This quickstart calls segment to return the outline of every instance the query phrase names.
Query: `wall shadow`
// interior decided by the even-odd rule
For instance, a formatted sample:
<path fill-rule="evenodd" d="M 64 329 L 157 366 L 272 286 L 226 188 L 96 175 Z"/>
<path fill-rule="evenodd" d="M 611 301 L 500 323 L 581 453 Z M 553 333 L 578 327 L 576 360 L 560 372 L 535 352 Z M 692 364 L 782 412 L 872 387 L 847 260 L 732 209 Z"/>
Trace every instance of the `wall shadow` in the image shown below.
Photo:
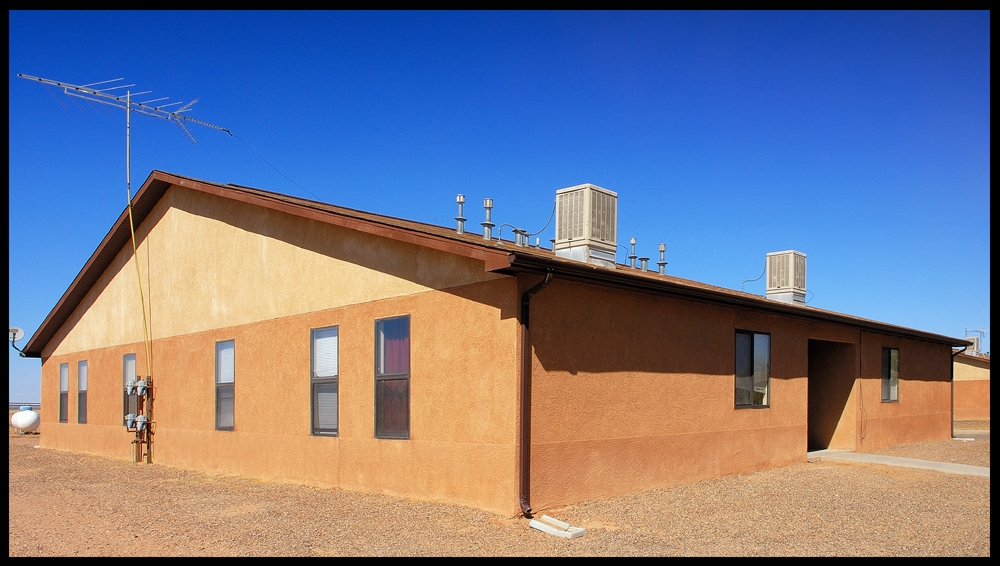
<path fill-rule="evenodd" d="M 546 372 L 586 373 L 633 372 L 668 375 L 675 374 L 734 375 L 733 309 L 652 294 L 564 281 L 557 277 L 549 286 L 531 299 L 530 332 L 534 355 Z"/>

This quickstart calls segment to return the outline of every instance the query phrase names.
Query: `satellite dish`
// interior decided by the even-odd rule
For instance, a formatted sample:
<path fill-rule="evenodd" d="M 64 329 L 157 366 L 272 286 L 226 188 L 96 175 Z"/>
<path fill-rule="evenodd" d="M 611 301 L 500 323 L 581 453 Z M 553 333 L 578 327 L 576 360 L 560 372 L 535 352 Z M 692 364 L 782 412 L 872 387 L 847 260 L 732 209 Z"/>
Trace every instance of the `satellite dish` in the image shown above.
<path fill-rule="evenodd" d="M 9 327 L 9 341 L 14 342 L 22 339 L 24 335 L 24 331 L 20 328 L 16 327 Z"/>

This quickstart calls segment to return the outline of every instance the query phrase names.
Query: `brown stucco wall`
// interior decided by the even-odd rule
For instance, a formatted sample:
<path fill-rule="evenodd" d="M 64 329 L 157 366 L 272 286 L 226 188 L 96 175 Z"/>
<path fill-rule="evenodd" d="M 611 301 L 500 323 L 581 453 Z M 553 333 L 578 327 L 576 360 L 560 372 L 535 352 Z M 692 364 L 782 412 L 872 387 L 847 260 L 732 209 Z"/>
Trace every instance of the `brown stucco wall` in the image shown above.
<path fill-rule="evenodd" d="M 300 219 L 181 189 L 172 189 L 139 231 L 144 289 L 151 286 L 152 370 L 156 387 L 154 461 L 160 464 L 293 482 L 377 492 L 470 505 L 504 513 L 516 513 L 517 367 L 516 280 L 483 272 L 483 263 Z M 145 375 L 146 357 L 131 248 L 123 252 L 46 351 L 42 367 L 43 403 L 58 407 L 58 364 L 70 363 L 70 423 L 58 423 L 57 411 L 44 411 L 42 446 L 129 459 L 131 435 L 122 426 L 122 356 L 135 352 L 138 371 Z M 374 320 L 403 314 L 411 316 L 410 440 L 374 439 Z M 310 435 L 310 328 L 340 326 L 339 438 Z M 214 343 L 234 339 L 236 358 L 235 431 L 215 431 Z M 85 358 L 89 365 L 89 423 L 76 425 L 76 363 Z M 147 282 L 144 249 L 152 241 L 151 278 Z"/>
<path fill-rule="evenodd" d="M 990 360 L 986 358 L 973 357 L 960 354 L 954 357 L 954 388 L 955 420 L 977 420 L 990 419 Z"/>
<path fill-rule="evenodd" d="M 675 299 L 566 282 L 558 279 L 532 300 L 531 339 L 533 345 L 531 481 L 532 506 L 539 509 L 805 460 L 806 450 L 806 345 L 770 316 Z M 734 409 L 733 350 L 735 328 L 772 333 L 771 409 Z M 801 353 L 795 356 L 793 342 L 801 342 Z"/>
<path fill-rule="evenodd" d="M 859 419 L 856 444 L 857 451 L 870 451 L 897 444 L 951 438 L 951 348 L 947 345 L 862 332 L 862 359 L 861 400 L 858 407 Z M 899 348 L 899 402 L 881 402 L 881 353 L 883 347 Z"/>
<path fill-rule="evenodd" d="M 535 510 L 805 461 L 809 431 L 809 380 L 837 379 L 840 408 L 833 425 L 832 447 L 852 448 L 863 443 L 868 450 L 889 443 L 948 437 L 949 431 L 949 347 L 866 334 L 861 348 L 857 329 L 764 314 L 758 312 L 563 281 L 557 278 L 531 301 L 532 387 L 531 503 Z M 769 408 L 734 408 L 734 336 L 737 329 L 771 333 L 771 399 Z M 881 363 L 881 345 L 898 344 L 906 361 L 900 402 L 891 407 L 862 408 L 857 375 L 872 375 L 860 361 Z M 810 340 L 841 344 L 842 350 L 825 362 L 835 367 L 822 372 L 823 357 L 810 372 Z M 863 395 L 881 391 L 865 383 Z M 869 350 L 879 348 L 875 358 Z"/>
<path fill-rule="evenodd" d="M 156 430 L 153 459 L 158 463 L 186 468 L 466 504 L 508 514 L 516 512 L 516 427 L 517 393 L 513 280 L 501 280 L 441 291 L 436 291 L 153 341 Z M 144 367 L 142 343 L 47 358 L 43 365 L 43 402 L 58 407 L 58 364 L 89 360 L 89 423 L 75 425 L 75 371 L 71 369 L 70 424 L 57 423 L 57 413 L 48 411 L 41 442 L 46 447 L 128 458 L 131 437 L 121 425 L 122 355 L 136 352 L 138 367 Z M 404 314 L 411 316 L 411 425 L 409 441 L 374 439 L 374 320 Z M 340 326 L 339 438 L 310 435 L 309 346 L 310 328 Z M 215 431 L 214 382 L 215 342 L 234 339 L 236 366 L 235 431 Z"/>

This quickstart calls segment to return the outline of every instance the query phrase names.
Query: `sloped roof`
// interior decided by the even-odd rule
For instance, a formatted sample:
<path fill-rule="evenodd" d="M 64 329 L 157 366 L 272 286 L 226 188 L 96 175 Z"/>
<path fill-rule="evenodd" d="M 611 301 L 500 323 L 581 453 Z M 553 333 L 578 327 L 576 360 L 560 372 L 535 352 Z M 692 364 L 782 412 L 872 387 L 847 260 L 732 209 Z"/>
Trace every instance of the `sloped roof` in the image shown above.
<path fill-rule="evenodd" d="M 140 225 L 171 186 L 178 186 L 375 235 L 484 261 L 484 270 L 504 274 L 552 272 L 558 278 L 757 310 L 956 346 L 970 345 L 964 340 L 807 306 L 779 302 L 757 295 L 620 265 L 608 268 L 557 257 L 552 250 L 530 246 L 518 246 L 509 241 L 487 240 L 474 233 L 458 234 L 455 229 L 365 212 L 244 186 L 214 183 L 154 170 L 133 198 L 132 213 L 136 226 Z M 73 312 L 131 237 L 126 209 L 24 348 L 25 357 L 41 357 L 41 352 Z"/>

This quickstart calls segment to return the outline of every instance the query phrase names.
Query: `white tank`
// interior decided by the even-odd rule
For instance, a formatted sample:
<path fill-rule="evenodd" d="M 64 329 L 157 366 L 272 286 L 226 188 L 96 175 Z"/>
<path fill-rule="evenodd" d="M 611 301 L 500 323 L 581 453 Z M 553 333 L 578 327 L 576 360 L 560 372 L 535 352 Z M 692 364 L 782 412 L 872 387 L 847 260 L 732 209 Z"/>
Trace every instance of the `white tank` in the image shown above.
<path fill-rule="evenodd" d="M 38 414 L 31 409 L 30 405 L 20 406 L 20 410 L 12 415 L 10 423 L 12 427 L 24 433 L 35 431 L 39 426 L 40 422 L 40 418 Z"/>

